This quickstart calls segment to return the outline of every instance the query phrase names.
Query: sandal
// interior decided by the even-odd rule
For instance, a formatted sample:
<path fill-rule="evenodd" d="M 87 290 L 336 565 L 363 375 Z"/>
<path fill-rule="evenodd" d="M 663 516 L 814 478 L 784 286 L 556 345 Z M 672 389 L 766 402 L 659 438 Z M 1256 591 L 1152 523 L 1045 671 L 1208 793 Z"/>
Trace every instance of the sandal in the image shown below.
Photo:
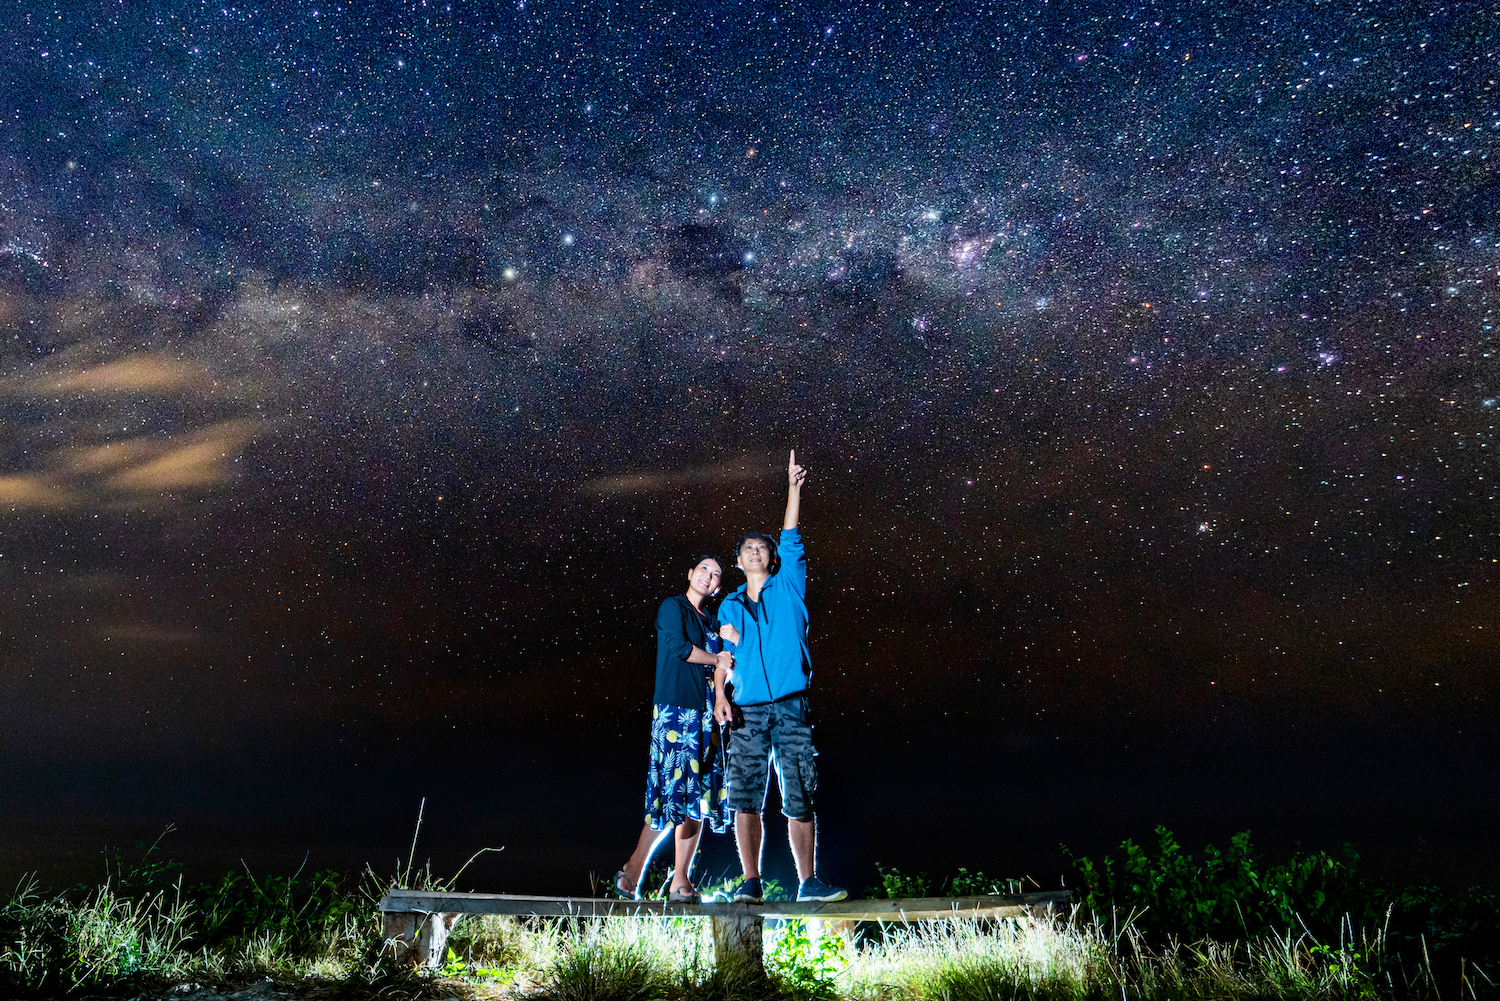
<path fill-rule="evenodd" d="M 615 893 L 624 900 L 638 900 L 638 886 L 627 889 L 626 885 L 629 878 L 622 868 L 614 876 L 612 886 Z"/>
<path fill-rule="evenodd" d="M 667 900 L 671 903 L 702 904 L 702 899 L 700 891 L 695 887 L 690 887 L 686 890 L 671 889 Z"/>

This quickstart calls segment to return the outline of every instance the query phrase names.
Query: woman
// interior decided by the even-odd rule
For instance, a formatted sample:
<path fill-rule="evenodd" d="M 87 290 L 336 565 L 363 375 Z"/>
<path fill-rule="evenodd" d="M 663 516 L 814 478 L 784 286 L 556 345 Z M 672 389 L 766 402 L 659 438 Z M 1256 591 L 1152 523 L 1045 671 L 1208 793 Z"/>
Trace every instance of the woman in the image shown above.
<path fill-rule="evenodd" d="M 640 882 L 654 848 L 668 827 L 674 827 L 675 864 L 668 900 L 696 904 L 700 899 L 689 875 L 705 819 L 717 834 L 727 828 L 729 818 L 728 795 L 723 782 L 724 749 L 712 716 L 716 686 L 732 666 L 732 654 L 719 648 L 718 628 L 705 603 L 719 591 L 723 566 L 712 556 L 702 556 L 689 573 L 686 594 L 663 600 L 657 615 L 657 657 L 650 760 L 645 801 L 645 821 L 635 851 L 614 878 L 614 890 L 628 898 L 638 898 Z"/>

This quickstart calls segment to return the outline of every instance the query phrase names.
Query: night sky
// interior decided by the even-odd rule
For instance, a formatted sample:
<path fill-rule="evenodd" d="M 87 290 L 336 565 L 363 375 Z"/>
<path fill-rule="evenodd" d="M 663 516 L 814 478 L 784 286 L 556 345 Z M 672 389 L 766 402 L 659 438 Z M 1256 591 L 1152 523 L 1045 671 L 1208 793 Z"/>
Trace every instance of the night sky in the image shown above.
<path fill-rule="evenodd" d="M 1056 886 L 1070 849 L 1093 854 L 1167 823 L 1193 848 L 1248 827 L 1269 853 L 1353 843 L 1383 872 L 1453 881 L 1500 878 L 1500 527 L 1494 458 L 1500 377 L 1500 4 L 755 2 L 76 3 L 12 2 L 0 46 L 0 878 L 101 879 L 104 853 L 155 839 L 207 879 L 234 865 L 392 869 L 427 798 L 418 855 L 449 873 L 478 847 L 505 845 L 465 873 L 462 888 L 577 894 L 625 860 L 640 822 L 654 660 L 653 611 L 704 550 L 728 554 L 737 531 L 778 527 L 789 447 L 810 470 L 803 501 L 820 760 L 821 870 L 857 890 L 875 881 L 874 862 L 942 874 L 959 865 Z M 730 838 L 706 838 L 709 875 L 733 867 Z M 784 839 L 771 835 L 767 873 L 791 875 Z"/>

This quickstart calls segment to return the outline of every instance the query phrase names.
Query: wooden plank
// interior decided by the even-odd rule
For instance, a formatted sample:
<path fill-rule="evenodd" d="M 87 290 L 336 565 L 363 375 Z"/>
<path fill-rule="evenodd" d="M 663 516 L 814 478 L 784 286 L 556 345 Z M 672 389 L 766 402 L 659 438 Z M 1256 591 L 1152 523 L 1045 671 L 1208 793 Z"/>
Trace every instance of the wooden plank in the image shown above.
<path fill-rule="evenodd" d="M 829 903 L 780 903 L 761 905 L 757 908 L 765 916 L 799 916 L 837 920 L 900 922 L 922 920 L 964 918 L 1015 918 L 1038 912 L 1054 910 L 1072 904 L 1071 891 L 1062 890 L 1028 894 L 945 898 L 904 898 L 889 900 L 848 900 Z"/>
<path fill-rule="evenodd" d="M 895 922 L 952 918 L 1007 918 L 1060 908 L 1072 903 L 1071 891 L 1063 890 L 1024 894 L 936 898 L 905 898 L 893 900 L 848 900 L 830 903 L 772 902 L 761 904 L 676 904 L 663 901 L 637 901 L 500 894 L 391 890 L 379 903 L 381 912 L 484 914 L 594 918 L 615 917 L 681 917 L 692 916 L 817 917 L 822 919 Z"/>

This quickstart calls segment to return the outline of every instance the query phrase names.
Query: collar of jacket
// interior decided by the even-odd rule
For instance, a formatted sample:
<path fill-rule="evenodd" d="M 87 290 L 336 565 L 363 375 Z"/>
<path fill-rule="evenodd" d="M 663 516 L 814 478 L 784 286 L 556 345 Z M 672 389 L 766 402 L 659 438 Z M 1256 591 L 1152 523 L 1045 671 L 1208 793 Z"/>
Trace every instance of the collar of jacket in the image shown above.
<path fill-rule="evenodd" d="M 749 611 L 748 584 L 742 584 L 730 595 L 730 599 L 737 600 Z M 761 596 L 756 603 L 763 603 L 766 590 L 771 587 L 777 575 L 773 574 L 768 576 L 761 588 Z"/>

